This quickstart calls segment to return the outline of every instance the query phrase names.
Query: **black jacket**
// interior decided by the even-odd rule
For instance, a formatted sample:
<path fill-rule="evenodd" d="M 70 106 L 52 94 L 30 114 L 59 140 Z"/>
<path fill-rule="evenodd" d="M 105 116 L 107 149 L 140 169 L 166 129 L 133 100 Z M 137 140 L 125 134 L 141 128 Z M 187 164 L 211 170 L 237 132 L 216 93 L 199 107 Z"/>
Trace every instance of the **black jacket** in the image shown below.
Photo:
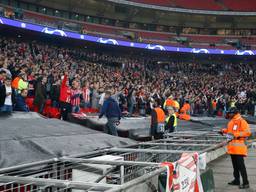
<path fill-rule="evenodd" d="M 50 93 L 50 97 L 52 101 L 59 101 L 60 93 L 60 86 L 58 85 L 53 85 L 51 88 Z"/>
<path fill-rule="evenodd" d="M 175 128 L 174 125 L 175 119 L 173 115 L 169 118 L 169 120 L 170 121 L 166 122 L 165 127 L 166 132 L 168 129 L 169 134 L 170 133 L 174 132 Z"/>
<path fill-rule="evenodd" d="M 39 106 L 40 106 L 45 103 L 45 102 L 47 98 L 46 86 L 44 85 L 40 82 L 38 82 L 36 88 L 35 94 L 34 105 Z"/>

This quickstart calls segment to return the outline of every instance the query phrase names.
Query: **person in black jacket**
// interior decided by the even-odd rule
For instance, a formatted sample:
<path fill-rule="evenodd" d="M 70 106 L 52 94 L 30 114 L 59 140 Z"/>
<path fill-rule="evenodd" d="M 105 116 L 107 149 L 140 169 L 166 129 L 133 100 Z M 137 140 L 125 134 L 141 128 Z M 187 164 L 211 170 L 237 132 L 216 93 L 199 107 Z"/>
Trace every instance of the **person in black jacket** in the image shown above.
<path fill-rule="evenodd" d="M 50 98 L 52 101 L 52 106 L 58 108 L 59 106 L 60 89 L 60 80 L 59 80 L 51 86 L 50 94 Z"/>
<path fill-rule="evenodd" d="M 136 102 L 135 95 L 135 89 L 132 87 L 130 87 L 128 91 L 127 100 L 127 104 L 128 108 L 129 116 L 132 116 L 133 115 L 134 107 Z"/>
<path fill-rule="evenodd" d="M 101 109 L 101 111 L 99 117 L 100 118 L 102 118 L 104 114 L 106 116 L 108 121 L 105 127 L 105 132 L 112 135 L 118 136 L 117 129 L 116 125 L 120 123 L 121 115 L 121 111 L 118 104 L 116 100 L 111 97 L 111 93 L 110 91 L 106 91 L 105 96 L 105 100 Z"/>
<path fill-rule="evenodd" d="M 138 101 L 138 105 L 140 116 L 145 116 L 146 114 L 146 100 L 145 95 L 140 95 Z"/>
<path fill-rule="evenodd" d="M 40 77 L 36 86 L 35 94 L 34 105 L 38 107 L 39 109 L 39 113 L 43 113 L 43 109 L 44 109 L 45 102 L 47 98 L 46 86 L 47 78 L 45 77 L 41 78 Z"/>

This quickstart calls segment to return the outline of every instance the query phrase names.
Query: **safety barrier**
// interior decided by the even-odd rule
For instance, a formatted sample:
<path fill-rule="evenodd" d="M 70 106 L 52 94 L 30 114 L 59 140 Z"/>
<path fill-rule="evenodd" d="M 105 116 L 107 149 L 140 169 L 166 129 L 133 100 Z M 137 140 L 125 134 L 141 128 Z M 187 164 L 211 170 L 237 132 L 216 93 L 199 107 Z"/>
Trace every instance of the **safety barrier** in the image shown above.
<path fill-rule="evenodd" d="M 177 132 L 179 133 L 167 134 L 164 139 L 140 143 L 121 148 L 109 148 L 75 156 L 62 157 L 38 162 L 0 169 L 0 192 L 25 192 L 44 191 L 48 192 L 57 191 L 69 192 L 94 191 L 105 191 L 109 192 L 122 191 L 134 191 L 138 192 L 143 191 L 169 191 L 172 187 L 174 191 L 184 189 L 184 191 L 189 188 L 195 191 L 202 191 L 200 183 L 199 165 L 202 169 L 207 161 L 205 158 L 202 163 L 199 156 L 203 156 L 206 158 L 205 154 L 225 146 L 227 142 L 225 137 L 219 136 L 214 132 Z"/>

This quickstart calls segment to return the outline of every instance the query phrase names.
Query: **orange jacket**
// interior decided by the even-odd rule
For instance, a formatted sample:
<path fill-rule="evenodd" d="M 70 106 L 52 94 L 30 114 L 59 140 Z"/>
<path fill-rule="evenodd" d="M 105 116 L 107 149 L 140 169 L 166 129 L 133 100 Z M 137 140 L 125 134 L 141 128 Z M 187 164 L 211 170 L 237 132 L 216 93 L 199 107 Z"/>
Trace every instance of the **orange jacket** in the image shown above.
<path fill-rule="evenodd" d="M 164 123 L 165 121 L 165 114 L 163 110 L 161 109 L 163 108 L 158 107 L 154 109 L 156 111 L 157 117 L 157 123 Z"/>
<path fill-rule="evenodd" d="M 189 117 L 191 116 L 185 113 L 182 113 L 178 115 L 178 118 L 182 120 L 189 121 L 191 117 Z"/>
<path fill-rule="evenodd" d="M 240 114 L 236 114 L 230 121 L 228 124 L 227 128 L 222 130 L 224 134 L 233 134 L 234 138 L 233 140 L 229 142 L 227 148 L 227 152 L 228 154 L 237 155 L 242 155 L 247 156 L 247 147 L 245 144 L 245 142 L 246 138 L 250 136 L 251 134 L 250 128 L 247 122 L 242 118 Z"/>
<path fill-rule="evenodd" d="M 12 82 L 12 88 L 17 89 L 18 89 L 19 86 L 19 82 L 21 78 L 20 77 L 16 77 Z"/>
<path fill-rule="evenodd" d="M 190 104 L 189 103 L 185 103 L 182 107 L 180 111 L 182 113 L 184 113 L 189 114 L 190 110 Z"/>

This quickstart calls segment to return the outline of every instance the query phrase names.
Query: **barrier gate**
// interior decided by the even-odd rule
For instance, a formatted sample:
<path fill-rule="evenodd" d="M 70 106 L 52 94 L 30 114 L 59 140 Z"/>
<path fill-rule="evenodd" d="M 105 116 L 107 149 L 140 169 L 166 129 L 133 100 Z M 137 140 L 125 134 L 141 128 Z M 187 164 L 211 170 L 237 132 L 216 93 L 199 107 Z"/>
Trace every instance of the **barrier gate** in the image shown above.
<path fill-rule="evenodd" d="M 101 191 L 113 192 L 122 191 L 157 191 L 158 187 L 158 178 L 160 174 L 166 172 L 166 168 L 161 166 L 161 162 L 175 162 L 180 159 L 181 155 L 184 153 L 198 152 L 200 154 L 207 153 L 207 161 L 211 161 L 224 153 L 223 148 L 227 143 L 226 137 L 221 136 L 214 132 L 205 132 L 187 131 L 185 132 L 177 132 L 165 135 L 164 139 L 140 143 L 120 148 L 115 147 L 96 151 L 76 156 L 61 157 L 37 162 L 0 169 L 0 192 L 36 192 L 34 191 L 51 192 L 55 191 L 64 192 Z M 223 153 L 213 154 L 218 150 L 222 149 Z"/>

